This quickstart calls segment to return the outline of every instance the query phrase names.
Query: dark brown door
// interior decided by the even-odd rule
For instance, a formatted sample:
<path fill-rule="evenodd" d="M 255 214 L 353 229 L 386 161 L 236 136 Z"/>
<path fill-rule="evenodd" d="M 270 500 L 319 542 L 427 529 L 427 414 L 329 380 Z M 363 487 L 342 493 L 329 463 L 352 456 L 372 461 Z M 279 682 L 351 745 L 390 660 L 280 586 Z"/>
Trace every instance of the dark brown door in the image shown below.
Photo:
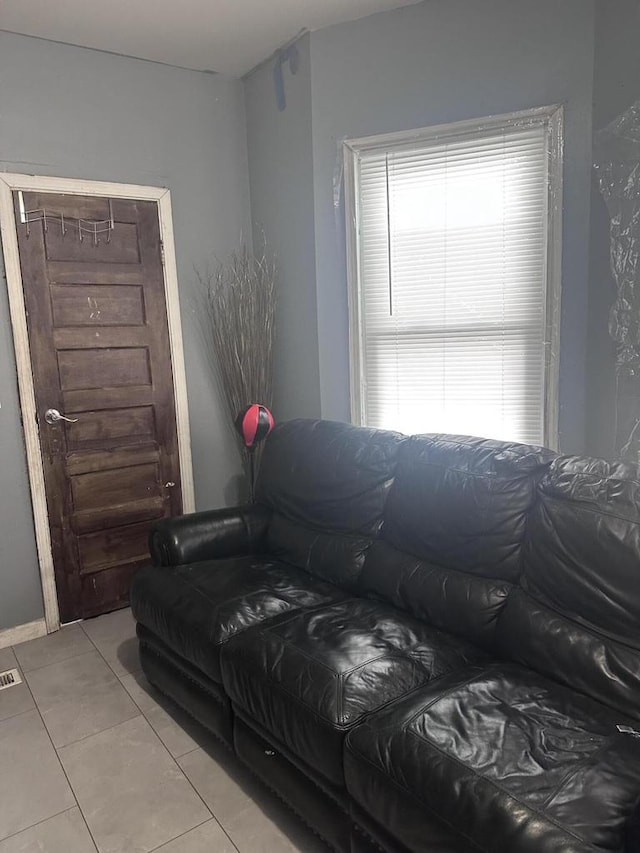
<path fill-rule="evenodd" d="M 147 536 L 150 520 L 182 511 L 182 504 L 171 364 L 157 205 L 153 203 L 45 193 L 14 193 L 18 238 L 58 600 L 63 623 L 125 606 L 132 574 L 148 561 Z M 24 223 L 24 209 L 32 221 Z M 70 420 L 57 420 L 57 413 Z"/>

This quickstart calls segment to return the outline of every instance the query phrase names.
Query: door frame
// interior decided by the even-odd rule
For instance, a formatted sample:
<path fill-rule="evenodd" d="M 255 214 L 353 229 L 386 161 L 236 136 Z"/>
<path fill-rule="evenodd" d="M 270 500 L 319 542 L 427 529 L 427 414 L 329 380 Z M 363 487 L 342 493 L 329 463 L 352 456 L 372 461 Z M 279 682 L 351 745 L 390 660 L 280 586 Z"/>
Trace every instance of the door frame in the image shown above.
<path fill-rule="evenodd" d="M 60 628 L 60 621 L 45 490 L 44 475 L 40 444 L 23 287 L 12 193 L 16 191 L 33 191 L 150 201 L 157 204 L 163 255 L 164 288 L 169 334 L 182 495 L 183 513 L 194 512 L 195 504 L 187 392 L 170 192 L 167 188 L 0 172 L 0 224 L 18 380 L 18 384 L 38 557 L 44 604 L 47 634 Z"/>

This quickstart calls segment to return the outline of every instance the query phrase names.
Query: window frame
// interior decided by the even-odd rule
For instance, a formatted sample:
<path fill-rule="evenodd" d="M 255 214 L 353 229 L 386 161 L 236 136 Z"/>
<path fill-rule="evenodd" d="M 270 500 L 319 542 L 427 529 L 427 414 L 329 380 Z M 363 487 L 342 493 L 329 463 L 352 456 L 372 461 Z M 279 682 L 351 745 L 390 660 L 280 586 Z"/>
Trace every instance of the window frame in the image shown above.
<path fill-rule="evenodd" d="M 353 424 L 366 425 L 366 387 L 364 359 L 364 327 L 362 313 L 362 286 L 360 264 L 360 195 L 358 161 L 360 154 L 378 151 L 405 149 L 485 130 L 489 132 L 512 127 L 546 126 L 548 135 L 547 228 L 546 234 L 545 307 L 544 323 L 545 335 L 542 373 L 544 393 L 543 445 L 558 450 L 560 309 L 561 299 L 562 250 L 563 120 L 563 105 L 556 104 L 517 112 L 368 137 L 343 140 L 348 303 L 351 419 Z"/>

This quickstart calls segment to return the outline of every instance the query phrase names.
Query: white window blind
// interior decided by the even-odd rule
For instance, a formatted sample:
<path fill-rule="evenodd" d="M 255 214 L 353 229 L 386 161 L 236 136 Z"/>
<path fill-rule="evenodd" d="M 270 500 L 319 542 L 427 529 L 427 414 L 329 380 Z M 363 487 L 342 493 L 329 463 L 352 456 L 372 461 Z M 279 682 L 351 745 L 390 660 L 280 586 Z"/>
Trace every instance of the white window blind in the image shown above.
<path fill-rule="evenodd" d="M 357 286 L 355 347 L 358 419 L 368 425 L 402 431 L 463 433 L 516 441 L 554 444 L 549 425 L 550 376 L 553 290 L 548 287 L 550 232 L 550 187 L 554 130 L 549 112 L 482 128 L 463 127 L 414 141 L 352 148 Z"/>

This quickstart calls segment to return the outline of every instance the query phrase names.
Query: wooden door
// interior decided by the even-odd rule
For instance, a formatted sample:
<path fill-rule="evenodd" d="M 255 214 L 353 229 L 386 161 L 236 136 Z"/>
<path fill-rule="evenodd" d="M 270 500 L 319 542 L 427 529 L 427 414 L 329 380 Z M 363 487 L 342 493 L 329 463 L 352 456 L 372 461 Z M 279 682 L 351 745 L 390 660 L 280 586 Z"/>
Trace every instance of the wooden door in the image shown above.
<path fill-rule="evenodd" d="M 148 562 L 147 535 L 151 520 L 182 512 L 182 502 L 170 352 L 157 205 L 151 202 L 35 192 L 13 193 L 51 540 L 61 622 L 65 622 L 126 606 L 132 574 Z M 69 420 L 52 421 L 52 408 Z"/>

